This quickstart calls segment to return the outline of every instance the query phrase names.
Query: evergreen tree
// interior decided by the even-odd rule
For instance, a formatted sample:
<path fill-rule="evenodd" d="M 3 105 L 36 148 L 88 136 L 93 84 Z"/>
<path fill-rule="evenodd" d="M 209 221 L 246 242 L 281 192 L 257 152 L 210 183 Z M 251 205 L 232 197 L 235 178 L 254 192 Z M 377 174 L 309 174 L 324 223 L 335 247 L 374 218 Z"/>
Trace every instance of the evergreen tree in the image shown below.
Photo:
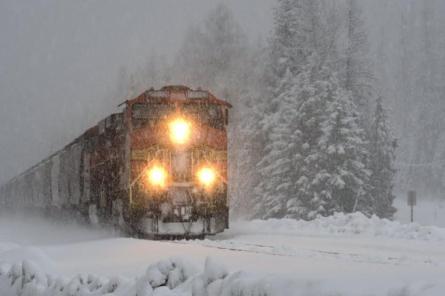
<path fill-rule="evenodd" d="M 281 217 L 312 219 L 319 215 L 327 215 L 339 210 L 350 211 L 357 209 L 357 205 L 350 205 L 344 200 L 357 198 L 364 199 L 367 177 L 365 163 L 366 147 L 362 147 L 366 141 L 363 131 L 358 125 L 358 115 L 351 102 L 345 103 L 337 97 L 344 96 L 351 100 L 341 84 L 335 77 L 336 52 L 333 40 L 337 31 L 325 22 L 319 1 L 293 0 L 283 0 L 278 3 L 275 18 L 275 33 L 272 39 L 269 61 L 271 65 L 266 81 L 270 98 L 264 109 L 264 116 L 260 123 L 261 131 L 264 135 L 263 158 L 258 164 L 259 182 L 256 187 L 255 196 L 259 216 L 264 218 Z M 344 120 L 351 126 L 337 127 L 342 130 L 348 128 L 355 130 L 345 140 L 355 135 L 360 141 L 348 143 L 348 148 L 353 154 L 349 157 L 340 158 L 337 164 L 344 166 L 343 171 L 345 180 L 344 191 L 340 191 L 331 179 L 339 176 L 335 171 L 327 166 L 328 162 L 335 163 L 335 155 L 328 155 L 323 139 L 332 139 L 327 128 L 330 116 L 329 111 L 334 112 L 333 106 L 349 108 L 338 115 L 348 117 Z M 340 193 L 348 193 L 347 197 L 340 198 Z M 357 117 L 354 122 L 349 122 L 353 115 Z M 360 163 L 362 167 L 353 167 Z"/>
<path fill-rule="evenodd" d="M 347 90 L 351 91 L 354 102 L 358 108 L 365 126 L 368 127 L 371 120 L 368 115 L 371 114 L 371 101 L 373 97 L 373 90 L 374 78 L 368 58 L 368 48 L 369 48 L 366 30 L 365 29 L 362 11 L 357 0 L 348 0 L 347 4 L 346 27 L 346 35 L 347 45 L 344 60 L 344 67 L 343 74 L 344 86 Z"/>
<path fill-rule="evenodd" d="M 367 150 L 366 134 L 360 126 L 359 114 L 350 94 L 341 88 L 332 89 L 332 98 L 328 105 L 326 110 L 327 114 L 322 125 L 323 134 L 319 142 L 322 153 L 320 170 L 315 179 L 314 185 L 319 188 L 322 199 L 320 206 L 322 210 L 321 214 L 328 215 L 337 211 L 349 213 L 356 211 L 360 211 L 368 215 L 373 213 L 374 200 L 369 195 L 369 177 L 370 173 L 367 168 L 368 158 L 369 154 Z"/>
<path fill-rule="evenodd" d="M 288 70 L 294 75 L 297 75 L 303 66 L 307 63 L 307 58 L 315 52 L 316 45 L 320 42 L 317 37 L 320 35 L 320 14 L 318 0 L 279 0 L 274 15 L 274 32 L 270 41 L 268 64 L 268 69 L 265 75 L 265 82 L 267 85 L 269 95 L 273 98 L 279 95 L 281 81 Z M 271 107 L 276 109 L 276 104 L 272 103 Z"/>
<path fill-rule="evenodd" d="M 324 135 L 323 125 L 327 114 L 327 109 L 330 102 L 334 100 L 337 89 L 341 87 L 329 68 L 323 67 L 316 76 L 316 79 L 310 79 L 310 73 L 304 80 L 304 84 L 300 87 L 298 115 L 297 123 L 301 132 L 301 145 L 299 148 L 301 157 L 296 164 L 299 170 L 294 189 L 296 193 L 288 202 L 288 217 L 308 219 L 312 219 L 319 215 L 323 215 L 329 210 L 324 203 L 325 188 L 320 185 L 321 177 L 327 173 L 322 171 L 325 165 L 326 158 L 324 156 L 322 146 L 320 146 L 320 140 Z M 313 69 L 308 71 L 313 74 Z"/>
<path fill-rule="evenodd" d="M 312 64 L 315 60 L 310 58 L 315 55 L 317 40 L 316 36 L 319 31 L 319 11 L 318 1 L 302 0 L 279 0 L 275 15 L 275 30 L 270 42 L 267 71 L 264 80 L 266 87 L 266 92 L 259 106 L 260 112 L 257 112 L 260 125 L 258 139 L 262 144 L 259 153 L 262 157 L 257 166 L 259 176 L 256 180 L 254 201 L 258 206 L 257 216 L 264 217 L 283 217 L 288 215 L 287 209 L 290 205 L 296 212 L 301 206 L 297 201 L 288 205 L 289 198 L 295 197 L 295 181 L 298 177 L 298 167 L 296 163 L 301 154 L 299 140 L 301 135 L 298 124 L 298 113 L 299 97 L 303 88 L 310 85 L 309 81 L 315 68 Z M 261 207 L 268 211 L 261 211 Z"/>
<path fill-rule="evenodd" d="M 370 164 L 371 174 L 370 179 L 371 191 L 371 195 L 375 200 L 375 207 L 374 211 L 379 217 L 386 218 L 392 218 L 395 211 L 395 209 L 392 204 L 395 197 L 393 194 L 393 183 L 396 171 L 395 172 L 394 165 L 396 143 L 395 139 L 391 136 L 388 126 L 388 123 L 381 96 L 377 101 L 376 107 L 374 115 L 374 120 L 371 126 L 370 133 Z"/>
<path fill-rule="evenodd" d="M 280 87 L 282 89 L 281 93 L 277 98 L 280 102 L 277 112 L 274 113 L 267 117 L 263 118 L 262 126 L 268 131 L 264 149 L 265 153 L 264 157 L 258 164 L 258 168 L 261 179 L 255 190 L 255 198 L 256 200 L 254 210 L 257 216 L 264 218 L 272 218 L 283 217 L 287 215 L 287 202 L 290 196 L 292 196 L 294 187 L 293 182 L 296 176 L 295 158 L 297 158 L 297 148 L 300 136 L 300 132 L 296 123 L 297 113 L 297 84 L 290 70 L 288 69 Z"/>

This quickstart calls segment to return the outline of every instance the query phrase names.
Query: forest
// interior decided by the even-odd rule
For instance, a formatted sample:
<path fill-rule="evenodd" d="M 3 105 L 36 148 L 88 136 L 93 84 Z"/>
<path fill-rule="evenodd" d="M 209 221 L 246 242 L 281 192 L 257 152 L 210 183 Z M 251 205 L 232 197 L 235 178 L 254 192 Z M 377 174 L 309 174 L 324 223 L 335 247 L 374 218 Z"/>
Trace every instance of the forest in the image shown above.
<path fill-rule="evenodd" d="M 234 215 L 253 218 L 292 218 L 313 219 L 319 215 L 327 216 L 337 212 L 349 212 L 360 211 L 368 215 L 391 218 L 396 210 L 392 205 L 394 198 L 411 189 L 418 190 L 423 197 L 439 198 L 445 184 L 443 169 L 445 154 L 443 147 L 444 101 L 445 56 L 441 50 L 444 40 L 439 12 L 444 8 L 440 1 L 396 1 L 373 7 L 367 2 L 355 0 L 339 1 L 278 0 L 275 4 L 273 28 L 266 40 L 250 40 L 241 28 L 229 7 L 221 4 L 213 9 L 203 22 L 191 25 L 175 58 L 171 62 L 160 54 L 151 52 L 147 64 L 130 74 L 121 67 L 116 98 L 129 97 L 140 92 L 148 85 L 156 86 L 177 82 L 213 90 L 217 94 L 228 99 L 235 106 L 231 115 L 230 144 L 230 178 L 231 206 Z M 379 11 L 379 18 L 391 17 L 395 25 L 388 29 L 380 28 L 378 34 L 370 28 L 369 12 L 373 9 Z M 393 18 L 397 8 L 397 19 Z"/>

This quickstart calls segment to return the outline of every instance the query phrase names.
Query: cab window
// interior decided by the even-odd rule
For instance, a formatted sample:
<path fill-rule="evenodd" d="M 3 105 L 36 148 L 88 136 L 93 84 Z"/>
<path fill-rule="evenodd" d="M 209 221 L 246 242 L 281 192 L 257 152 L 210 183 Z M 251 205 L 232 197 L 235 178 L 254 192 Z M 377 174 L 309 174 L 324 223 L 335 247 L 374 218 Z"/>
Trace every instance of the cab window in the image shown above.
<path fill-rule="evenodd" d="M 168 116 L 173 110 L 172 106 L 168 104 L 143 104 L 137 103 L 139 104 L 133 104 L 132 108 L 133 126 L 137 128 L 143 126 L 148 123 L 152 122 L 153 123 L 161 120 Z"/>
<path fill-rule="evenodd" d="M 219 105 L 205 104 L 186 104 L 182 106 L 182 112 L 187 115 L 194 118 L 200 122 L 201 124 L 208 125 L 214 128 L 220 129 L 224 129 L 224 119 L 223 114 L 221 109 Z"/>

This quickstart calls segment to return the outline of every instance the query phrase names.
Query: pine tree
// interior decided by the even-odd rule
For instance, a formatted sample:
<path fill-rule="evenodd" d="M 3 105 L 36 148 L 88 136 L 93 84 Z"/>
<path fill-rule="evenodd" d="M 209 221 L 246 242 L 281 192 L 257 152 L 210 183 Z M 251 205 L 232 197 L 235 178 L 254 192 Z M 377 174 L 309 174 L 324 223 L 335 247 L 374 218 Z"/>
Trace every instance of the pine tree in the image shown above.
<path fill-rule="evenodd" d="M 322 153 L 322 161 L 321 168 L 315 179 L 315 185 L 320 188 L 322 215 L 328 215 L 337 211 L 349 213 L 348 212 L 360 211 L 368 215 L 373 214 L 373 201 L 368 194 L 369 190 L 369 177 L 370 173 L 367 167 L 367 160 L 369 155 L 367 148 L 366 134 L 360 126 L 360 121 L 359 114 L 350 94 L 341 88 L 333 89 L 331 94 L 332 98 L 326 109 L 327 115 L 322 125 L 323 135 L 320 139 L 319 143 Z"/>
<path fill-rule="evenodd" d="M 260 118 L 259 138 L 262 143 L 259 154 L 262 158 L 257 167 L 259 174 L 258 182 L 255 186 L 255 202 L 258 206 L 258 216 L 263 217 L 280 217 L 289 216 L 288 208 L 292 207 L 295 216 L 303 207 L 295 197 L 295 181 L 298 177 L 298 162 L 301 157 L 301 146 L 299 142 L 301 135 L 298 125 L 298 111 L 301 89 L 307 87 L 315 69 L 313 56 L 317 46 L 317 34 L 319 30 L 319 11 L 318 0 L 279 0 L 275 15 L 275 30 L 270 42 L 267 72 L 264 79 L 266 87 L 265 100 L 260 103 L 261 112 L 257 112 Z M 261 211 L 262 207 L 268 211 Z M 293 201 L 289 201 L 292 197 Z"/>
<path fill-rule="evenodd" d="M 349 212 L 360 211 L 369 216 L 381 210 L 380 206 L 390 210 L 373 192 L 369 146 L 370 129 L 368 109 L 372 98 L 373 80 L 366 56 L 366 37 L 359 8 L 354 0 L 349 1 L 347 40 L 348 46 L 344 61 L 340 64 L 334 44 L 337 29 L 329 26 L 319 5 L 324 2 L 304 0 L 280 0 L 275 15 L 275 30 L 271 43 L 265 80 L 267 99 L 260 103 L 258 136 L 262 158 L 257 167 L 259 177 L 256 179 L 254 200 L 256 217 L 267 218 L 282 218 L 313 219 L 319 215 L 330 215 L 335 212 Z M 337 71 L 341 76 L 341 80 L 337 79 Z"/>
<path fill-rule="evenodd" d="M 383 102 L 382 97 L 379 97 L 377 101 L 373 122 L 370 131 L 370 163 L 371 174 L 370 179 L 371 191 L 371 195 L 375 200 L 375 207 L 374 211 L 379 217 L 386 218 L 391 218 L 395 212 L 395 209 L 392 204 L 395 197 L 393 194 L 393 183 L 396 171 L 395 172 L 394 165 L 396 143 L 395 139 L 391 136 L 388 126 L 387 116 L 383 106 Z"/>
<path fill-rule="evenodd" d="M 287 214 L 287 202 L 289 198 L 293 193 L 293 180 L 296 174 L 295 159 L 297 157 L 296 152 L 300 134 L 296 123 L 297 113 L 297 84 L 290 70 L 288 69 L 280 87 L 282 89 L 281 93 L 277 98 L 280 102 L 278 109 L 275 113 L 271 114 L 263 119 L 262 126 L 268 131 L 267 135 L 266 144 L 264 148 L 265 154 L 264 158 L 258 163 L 258 172 L 261 177 L 261 181 L 256 188 L 255 193 L 256 202 L 254 210 L 260 218 L 270 218 L 285 217 Z"/>
<path fill-rule="evenodd" d="M 319 143 L 324 134 L 322 126 L 326 120 L 328 103 L 335 100 L 335 95 L 342 87 L 334 75 L 336 64 L 336 50 L 334 44 L 337 29 L 324 21 L 325 15 L 320 6 L 324 2 L 304 0 L 281 0 L 278 4 L 275 16 L 275 33 L 271 41 L 271 45 L 267 81 L 269 100 L 264 108 L 264 118 L 260 121 L 261 131 L 264 136 L 265 144 L 262 153 L 264 157 L 257 167 L 261 177 L 255 191 L 258 210 L 263 207 L 266 211 L 259 211 L 259 215 L 264 218 L 275 217 L 283 217 L 313 219 L 319 214 L 326 215 L 342 207 L 334 203 L 326 204 L 326 196 L 333 185 L 328 186 L 322 182 L 328 174 L 322 170 L 327 159 Z M 334 13 L 329 15 L 335 17 Z"/>
<path fill-rule="evenodd" d="M 270 41 L 270 53 L 268 63 L 268 70 L 266 73 L 266 83 L 271 96 L 275 98 L 278 94 L 280 83 L 288 70 L 294 75 L 298 74 L 301 66 L 305 65 L 309 56 L 313 53 L 318 41 L 319 22 L 318 0 L 279 0 L 274 15 L 274 33 Z M 277 106 L 272 104 L 273 108 Z"/>
<path fill-rule="evenodd" d="M 337 87 L 329 79 L 329 72 L 325 67 L 314 76 L 314 68 L 318 66 L 316 62 L 319 58 L 315 57 L 308 60 L 311 61 L 299 77 L 300 84 L 298 87 L 300 91 L 298 95 L 298 105 L 296 123 L 300 132 L 300 145 L 297 145 L 298 157 L 294 158 L 294 166 L 298 168 L 298 175 L 296 173 L 293 190 L 294 194 L 290 196 L 287 205 L 287 217 L 309 219 L 314 219 L 320 210 L 313 205 L 317 204 L 320 198 L 319 194 L 314 187 L 314 179 L 319 171 L 321 158 L 320 149 L 318 142 L 322 134 L 321 124 L 325 115 L 326 105 L 330 99 L 331 88 Z"/>
<path fill-rule="evenodd" d="M 369 126 L 370 120 L 369 116 L 371 109 L 371 102 L 373 95 L 374 76 L 371 69 L 368 58 L 368 50 L 369 46 L 363 18 L 362 11 L 357 0 L 348 0 L 347 5 L 347 11 L 346 34 L 347 45 L 344 60 L 344 86 L 347 90 L 351 91 L 354 102 L 357 106 L 362 118 L 364 125 Z"/>

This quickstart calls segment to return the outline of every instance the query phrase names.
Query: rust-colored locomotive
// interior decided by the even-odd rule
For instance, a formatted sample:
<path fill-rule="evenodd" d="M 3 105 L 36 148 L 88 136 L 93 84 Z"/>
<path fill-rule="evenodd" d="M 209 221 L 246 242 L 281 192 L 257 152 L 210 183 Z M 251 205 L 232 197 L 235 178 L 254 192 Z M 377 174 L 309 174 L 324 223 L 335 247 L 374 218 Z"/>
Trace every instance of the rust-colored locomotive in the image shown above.
<path fill-rule="evenodd" d="M 184 86 L 166 86 L 158 90 L 151 89 L 124 103 L 125 107 L 123 111 L 107 117 L 64 148 L 13 179 L 1 188 L 0 201 L 2 207 L 15 208 L 39 209 L 55 214 L 67 211 L 77 213 L 86 218 L 92 223 L 113 223 L 132 233 L 154 238 L 189 237 L 199 237 L 220 232 L 228 227 L 227 182 L 227 132 L 229 103 L 217 98 L 209 92 L 200 89 L 194 90 Z"/>

